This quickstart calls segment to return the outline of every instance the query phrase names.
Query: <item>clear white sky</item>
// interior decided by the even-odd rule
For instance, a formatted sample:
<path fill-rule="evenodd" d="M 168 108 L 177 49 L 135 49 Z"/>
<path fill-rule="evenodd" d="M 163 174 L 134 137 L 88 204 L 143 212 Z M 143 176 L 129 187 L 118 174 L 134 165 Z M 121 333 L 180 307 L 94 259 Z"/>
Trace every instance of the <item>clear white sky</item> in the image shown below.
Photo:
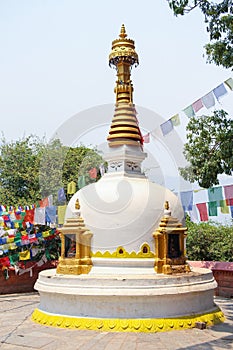
<path fill-rule="evenodd" d="M 114 92 L 115 72 L 108 67 L 108 57 L 113 39 L 117 38 L 122 23 L 124 23 L 129 37 L 135 40 L 140 62 L 139 68 L 133 70 L 133 81 L 135 89 L 134 100 L 136 104 L 153 110 L 166 120 L 183 109 L 233 75 L 231 71 L 212 65 L 206 64 L 203 47 L 208 39 L 202 15 L 197 9 L 185 17 L 174 17 L 165 0 L 129 1 L 121 0 L 116 1 L 108 0 L 91 1 L 71 0 L 0 0 L 0 107 L 1 129 L 7 140 L 17 139 L 29 134 L 52 136 L 57 127 L 74 114 L 91 107 L 108 103 L 114 103 Z M 222 99 L 222 106 L 233 115 L 233 91 Z"/>

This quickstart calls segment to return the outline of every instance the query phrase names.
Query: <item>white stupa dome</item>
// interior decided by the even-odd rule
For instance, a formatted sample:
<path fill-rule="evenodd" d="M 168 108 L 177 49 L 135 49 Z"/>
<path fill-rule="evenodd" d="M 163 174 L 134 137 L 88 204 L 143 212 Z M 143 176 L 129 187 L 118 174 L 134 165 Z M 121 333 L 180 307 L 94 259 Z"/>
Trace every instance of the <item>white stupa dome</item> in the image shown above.
<path fill-rule="evenodd" d="M 115 175 L 110 173 L 103 176 L 98 182 L 89 185 L 83 188 L 74 194 L 69 203 L 66 213 L 66 218 L 72 217 L 75 212 L 75 203 L 78 198 L 81 209 L 81 213 L 86 225 L 93 232 L 92 245 L 92 251 L 95 252 L 99 251 L 103 252 L 107 251 L 114 252 L 118 247 L 122 247 L 128 252 L 138 252 L 143 244 L 147 243 L 154 252 L 154 244 L 152 235 L 154 231 L 158 226 L 164 211 L 164 202 L 168 201 L 174 217 L 176 217 L 181 221 L 183 217 L 183 210 L 178 198 L 169 190 L 161 186 L 151 182 L 145 177 L 131 177 L 123 173 Z"/>

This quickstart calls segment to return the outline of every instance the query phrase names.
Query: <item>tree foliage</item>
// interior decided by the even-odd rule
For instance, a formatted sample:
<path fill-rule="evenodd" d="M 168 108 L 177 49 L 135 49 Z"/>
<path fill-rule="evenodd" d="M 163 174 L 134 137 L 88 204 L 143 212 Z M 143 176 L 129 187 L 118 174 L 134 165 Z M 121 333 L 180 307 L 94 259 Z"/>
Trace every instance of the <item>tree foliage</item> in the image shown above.
<path fill-rule="evenodd" d="M 187 142 L 184 146 L 184 154 L 186 159 L 190 165 L 179 170 L 184 179 L 193 182 L 197 181 L 201 187 L 208 188 L 219 183 L 218 178 L 218 174 L 224 174 L 231 175 L 233 167 L 233 120 L 229 119 L 227 112 L 220 110 L 216 110 L 212 116 L 192 117 L 187 126 Z"/>
<path fill-rule="evenodd" d="M 38 174 L 40 165 L 40 155 L 42 145 L 39 139 L 31 136 L 24 139 L 13 142 L 7 143 L 4 137 L 1 141 L 0 152 L 0 202 L 8 204 L 25 204 L 25 202 L 30 202 L 38 199 L 40 191 Z"/>
<path fill-rule="evenodd" d="M 173 11 L 176 16 L 180 15 L 184 15 L 189 12 L 196 8 L 200 9 L 204 16 L 204 20 L 206 24 L 206 29 L 209 34 L 209 38 L 210 42 L 205 46 L 207 57 L 207 62 L 222 66 L 226 68 L 233 68 L 233 9 L 232 0 L 213 1 L 203 0 L 167 0 L 170 7 Z"/>
<path fill-rule="evenodd" d="M 99 166 L 103 161 L 102 157 L 94 150 L 84 146 L 76 147 L 68 147 L 61 144 L 60 140 L 56 139 L 48 143 L 34 136 L 29 137 L 13 142 L 7 143 L 4 137 L 1 141 L 0 150 L 0 204 L 9 205 L 24 205 L 33 204 L 43 198 L 53 195 L 54 200 L 54 204 L 57 204 L 57 193 L 60 188 L 64 188 L 67 200 L 70 198 L 66 191 L 68 182 L 72 181 L 77 182 L 80 174 L 87 174 L 87 179 L 86 183 L 96 181 L 88 177 L 88 171 L 93 167 L 99 168 Z"/>
<path fill-rule="evenodd" d="M 188 219 L 186 222 L 188 228 L 188 232 L 186 245 L 187 255 L 189 260 L 214 261 L 226 261 L 230 262 L 233 261 L 233 231 L 232 226 L 226 226 L 219 224 L 204 223 L 204 222 L 197 224 L 192 222 Z"/>

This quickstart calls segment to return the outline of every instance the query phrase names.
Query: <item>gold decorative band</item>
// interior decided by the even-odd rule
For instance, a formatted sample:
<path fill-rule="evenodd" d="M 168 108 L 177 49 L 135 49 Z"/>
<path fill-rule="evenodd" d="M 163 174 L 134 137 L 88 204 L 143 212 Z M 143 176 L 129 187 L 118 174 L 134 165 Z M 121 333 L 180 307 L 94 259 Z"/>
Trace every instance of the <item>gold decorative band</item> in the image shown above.
<path fill-rule="evenodd" d="M 49 314 L 38 309 L 33 312 L 32 319 L 33 321 L 42 325 L 70 329 L 91 330 L 113 332 L 165 332 L 175 330 L 180 330 L 194 328 L 196 322 L 205 322 L 209 326 L 219 323 L 224 321 L 225 318 L 221 310 L 217 308 L 209 313 L 174 318 L 150 319 L 111 319 L 83 318 L 55 315 Z"/>
<path fill-rule="evenodd" d="M 108 251 L 102 252 L 98 251 L 94 253 L 92 251 L 91 253 L 91 257 L 98 258 L 155 258 L 155 253 L 150 250 L 150 247 L 148 243 L 145 243 L 141 245 L 140 250 L 139 252 L 132 251 L 130 253 L 126 251 L 124 247 L 120 246 L 113 252 L 112 253 Z"/>

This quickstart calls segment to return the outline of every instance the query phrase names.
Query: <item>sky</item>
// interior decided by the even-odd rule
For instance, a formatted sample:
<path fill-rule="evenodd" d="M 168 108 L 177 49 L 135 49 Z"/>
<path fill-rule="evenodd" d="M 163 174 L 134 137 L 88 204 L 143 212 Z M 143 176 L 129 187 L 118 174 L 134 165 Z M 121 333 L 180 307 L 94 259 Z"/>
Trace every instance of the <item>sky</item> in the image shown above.
<path fill-rule="evenodd" d="M 117 38 L 123 22 L 129 37 L 135 40 L 136 50 L 139 56 L 139 66 L 131 72 L 134 88 L 134 101 L 136 105 L 150 109 L 166 120 L 194 102 L 233 75 L 231 70 L 207 64 L 203 46 L 209 41 L 202 15 L 198 9 L 183 17 L 175 17 L 169 8 L 166 0 L 128 1 L 101 0 L 97 1 L 61 0 L 0 0 L 0 107 L 1 131 L 7 140 L 11 141 L 32 134 L 49 139 L 66 120 L 82 111 L 97 106 L 114 103 L 115 99 L 113 90 L 116 78 L 115 71 L 109 68 L 108 61 L 112 40 Z M 233 92 L 221 99 L 221 106 L 233 116 Z"/>

